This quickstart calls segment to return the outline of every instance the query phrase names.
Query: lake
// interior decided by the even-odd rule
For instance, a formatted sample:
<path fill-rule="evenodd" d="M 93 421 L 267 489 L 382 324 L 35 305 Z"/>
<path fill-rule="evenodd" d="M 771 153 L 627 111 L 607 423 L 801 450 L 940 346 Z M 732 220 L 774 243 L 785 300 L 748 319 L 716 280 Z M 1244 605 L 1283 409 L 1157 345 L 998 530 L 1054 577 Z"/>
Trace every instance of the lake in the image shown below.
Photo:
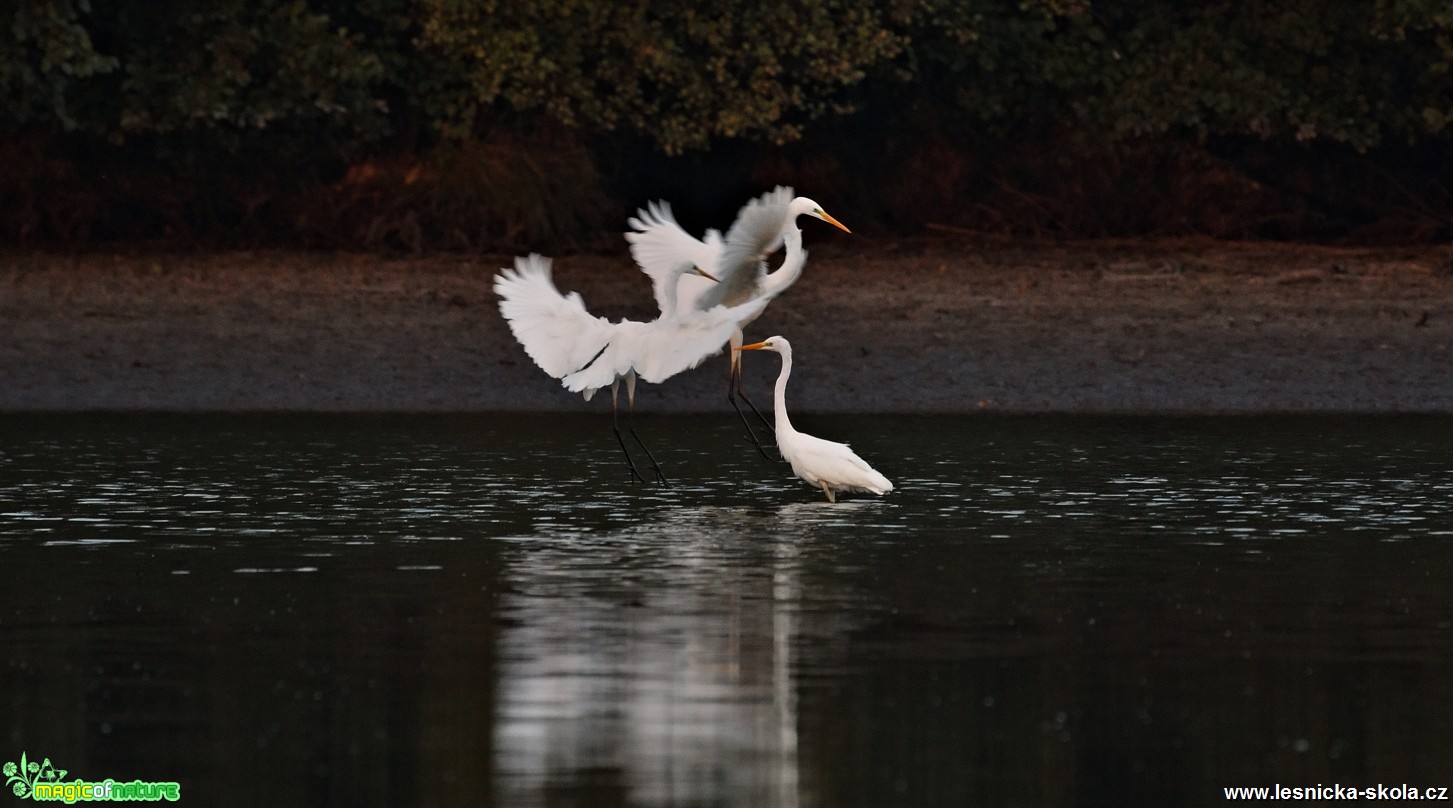
<path fill-rule="evenodd" d="M 639 417 L 638 428 L 670 476 L 671 486 L 631 482 L 604 415 L 316 416 L 11 415 L 0 417 L 0 544 L 7 582 L 0 597 L 1 690 L 8 726 L 0 761 L 47 760 L 73 778 L 180 782 L 182 803 L 215 806 L 654 806 L 1223 805 L 1227 786 L 1453 786 L 1453 418 L 1439 417 L 793 417 L 799 429 L 850 443 L 898 487 L 886 497 L 845 497 L 835 504 L 754 452 L 730 415 Z"/>

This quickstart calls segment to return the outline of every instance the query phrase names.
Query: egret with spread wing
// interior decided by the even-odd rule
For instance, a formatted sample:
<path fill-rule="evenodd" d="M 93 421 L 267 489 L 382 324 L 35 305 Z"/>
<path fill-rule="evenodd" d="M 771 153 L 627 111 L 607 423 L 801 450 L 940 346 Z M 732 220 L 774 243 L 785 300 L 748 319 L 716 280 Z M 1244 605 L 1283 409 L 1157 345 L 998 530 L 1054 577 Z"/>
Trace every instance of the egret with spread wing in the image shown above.
<path fill-rule="evenodd" d="M 849 229 L 825 212 L 815 201 L 805 197 L 794 197 L 792 188 L 781 186 L 745 204 L 725 238 L 713 229 L 701 241 L 690 235 L 675 221 L 667 202 L 652 203 L 627 222 L 633 229 L 625 234 L 636 262 L 652 279 L 658 303 L 667 312 L 666 290 L 678 291 L 672 280 L 680 278 L 680 291 L 669 303 L 681 313 L 709 310 L 719 305 L 736 306 L 752 301 L 763 301 L 763 306 L 786 290 L 800 277 L 805 261 L 794 261 L 790 247 L 788 256 L 777 270 L 769 272 L 764 258 L 789 242 L 789 235 L 796 234 L 800 249 L 800 235 L 795 222 L 800 215 L 811 215 L 850 233 Z M 727 398 L 742 419 L 752 441 L 762 451 L 759 441 L 735 401 L 740 396 L 766 422 L 742 390 L 739 350 L 744 340 L 743 329 L 761 313 L 759 308 L 744 318 L 732 334 Z M 693 278 L 678 275 L 683 264 L 705 268 L 719 280 L 717 284 L 692 283 Z"/>
<path fill-rule="evenodd" d="M 775 433 L 778 448 L 797 476 L 823 491 L 830 502 L 835 502 L 835 492 L 861 492 L 881 495 L 893 489 L 892 483 L 853 452 L 848 445 L 829 441 L 797 431 L 791 424 L 785 405 L 785 390 L 792 366 L 792 348 L 788 340 L 780 336 L 774 336 L 762 342 L 743 346 L 740 350 L 766 350 L 781 354 L 782 366 L 774 390 Z"/>
<path fill-rule="evenodd" d="M 578 293 L 562 294 L 551 279 L 551 260 L 539 255 L 516 258 L 514 268 L 504 268 L 495 279 L 494 288 L 500 299 L 500 312 L 532 361 L 571 392 L 582 392 L 588 401 L 599 388 L 611 387 L 613 429 L 634 477 L 643 480 L 627 449 L 616 420 L 618 384 L 625 381 L 629 412 L 633 411 L 636 379 L 659 383 L 698 364 L 721 349 L 742 318 L 756 317 L 766 301 L 750 301 L 738 306 L 718 306 L 683 317 L 675 314 L 676 281 L 689 272 L 712 277 L 695 265 L 681 265 L 672 271 L 676 278 L 666 284 L 666 300 L 661 317 L 651 322 L 624 320 L 615 323 L 589 313 Z M 659 480 L 665 481 L 664 473 L 631 425 L 631 434 L 649 458 Z"/>

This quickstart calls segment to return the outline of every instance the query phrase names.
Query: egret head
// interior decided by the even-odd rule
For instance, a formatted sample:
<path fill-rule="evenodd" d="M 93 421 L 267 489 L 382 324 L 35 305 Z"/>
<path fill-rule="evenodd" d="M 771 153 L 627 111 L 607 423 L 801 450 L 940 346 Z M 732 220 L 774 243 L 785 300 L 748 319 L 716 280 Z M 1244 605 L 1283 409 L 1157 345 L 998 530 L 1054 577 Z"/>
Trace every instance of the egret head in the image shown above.
<path fill-rule="evenodd" d="M 801 215 L 809 215 L 833 225 L 846 232 L 851 233 L 849 229 L 833 217 L 825 212 L 820 205 L 810 198 L 804 197 L 796 197 L 790 204 L 788 209 L 789 219 L 794 219 Z"/>
<path fill-rule="evenodd" d="M 779 336 L 773 336 L 761 342 L 748 345 L 743 345 L 740 350 L 744 351 L 751 350 L 764 350 L 777 352 L 781 354 L 790 354 L 791 350 L 791 345 L 785 337 Z"/>

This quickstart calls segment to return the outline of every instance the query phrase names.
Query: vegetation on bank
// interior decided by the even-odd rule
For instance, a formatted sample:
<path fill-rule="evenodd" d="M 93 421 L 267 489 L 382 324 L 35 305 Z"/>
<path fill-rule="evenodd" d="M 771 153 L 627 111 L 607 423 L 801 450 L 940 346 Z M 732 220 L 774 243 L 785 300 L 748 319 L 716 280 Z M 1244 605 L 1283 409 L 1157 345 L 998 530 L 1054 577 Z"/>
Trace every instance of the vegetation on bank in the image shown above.
<path fill-rule="evenodd" d="M 1431 0 L 1222 0 L 1192 5 L 1156 0 L 843 0 L 798 6 L 761 0 L 720 6 L 579 0 L 152 0 L 20 0 L 0 38 L 0 240 L 24 244 L 162 238 L 406 248 L 512 249 L 582 243 L 621 228 L 625 213 L 648 198 L 671 197 L 688 224 L 722 223 L 748 195 L 777 182 L 794 183 L 858 225 L 908 232 L 927 223 L 1011 233 L 1106 235 L 1190 233 L 1245 237 L 1439 240 L 1453 235 L 1453 6 Z"/>

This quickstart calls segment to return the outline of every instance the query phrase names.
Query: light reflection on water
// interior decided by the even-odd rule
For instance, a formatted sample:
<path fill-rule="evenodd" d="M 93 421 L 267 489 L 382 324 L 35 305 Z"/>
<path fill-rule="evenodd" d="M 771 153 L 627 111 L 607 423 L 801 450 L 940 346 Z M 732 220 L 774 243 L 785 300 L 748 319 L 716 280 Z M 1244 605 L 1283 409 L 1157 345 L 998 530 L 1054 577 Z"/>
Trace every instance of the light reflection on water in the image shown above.
<path fill-rule="evenodd" d="M 729 794 L 746 805 L 791 805 L 797 794 L 795 716 L 789 664 L 796 587 L 792 545 L 749 537 L 752 522 L 735 509 L 708 506 L 667 509 L 658 521 L 598 537 L 575 534 L 533 537 L 512 581 L 517 590 L 501 599 L 501 612 L 515 624 L 500 637 L 500 701 L 496 739 L 503 804 L 528 804 L 533 796 L 550 792 L 561 773 L 586 772 L 648 804 L 701 804 Z M 749 540 L 757 544 L 745 557 L 730 543 Z"/>
<path fill-rule="evenodd" d="M 745 446 L 730 418 L 641 418 L 640 428 L 674 480 L 671 488 L 631 484 L 603 419 L 579 417 L 10 417 L 0 418 L 0 547 L 14 583 L 0 600 L 11 748 L 46 755 L 78 776 L 177 779 L 194 799 L 212 805 L 641 805 L 1220 804 L 1222 785 L 1322 782 L 1453 784 L 1452 693 L 1453 421 L 1433 418 L 1336 419 L 804 418 L 803 428 L 852 443 L 897 485 L 891 496 L 829 503 Z"/>

